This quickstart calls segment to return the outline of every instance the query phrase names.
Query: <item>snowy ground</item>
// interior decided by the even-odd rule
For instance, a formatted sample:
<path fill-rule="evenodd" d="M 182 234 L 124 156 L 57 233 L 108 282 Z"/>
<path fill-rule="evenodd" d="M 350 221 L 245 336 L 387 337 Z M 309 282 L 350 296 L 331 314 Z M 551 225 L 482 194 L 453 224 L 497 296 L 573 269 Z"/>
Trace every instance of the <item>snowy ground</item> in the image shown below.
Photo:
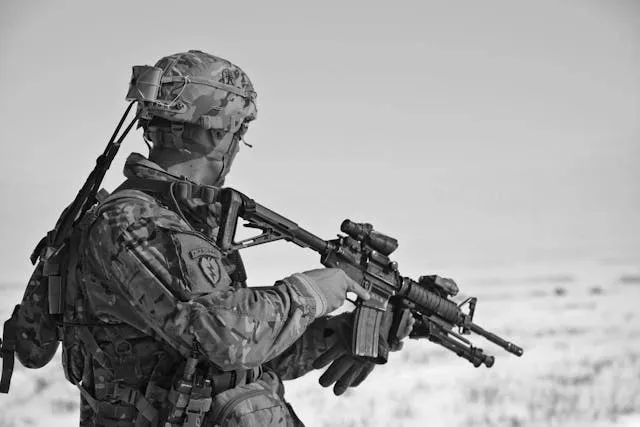
<path fill-rule="evenodd" d="M 482 347 L 497 358 L 492 369 L 474 368 L 465 361 L 429 342 L 409 341 L 402 352 L 393 354 L 388 364 L 377 368 L 364 384 L 339 398 L 317 384 L 317 374 L 287 384 L 287 396 L 299 415 L 308 426 L 535 426 L 601 426 L 640 427 L 640 314 L 636 305 L 640 298 L 640 263 L 598 262 L 550 265 L 523 265 L 493 269 L 464 270 L 455 276 L 467 294 L 478 296 L 480 301 L 476 313 L 477 323 L 512 340 L 525 348 L 525 355 L 519 359 L 484 341 Z M 78 393 L 63 378 L 58 358 L 47 367 L 32 372 L 17 365 L 10 394 L 0 396 L 0 426 L 56 426 L 77 425 Z M 5 318 L 21 290 L 14 286 L 0 287 L 0 314 Z"/>

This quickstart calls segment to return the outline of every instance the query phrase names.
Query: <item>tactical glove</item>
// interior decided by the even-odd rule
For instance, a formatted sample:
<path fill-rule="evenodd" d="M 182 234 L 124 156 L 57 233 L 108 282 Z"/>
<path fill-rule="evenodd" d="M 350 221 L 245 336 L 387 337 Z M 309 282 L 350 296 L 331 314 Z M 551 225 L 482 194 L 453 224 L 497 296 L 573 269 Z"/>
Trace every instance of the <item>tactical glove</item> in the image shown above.
<path fill-rule="evenodd" d="M 341 395 L 350 387 L 356 387 L 364 381 L 373 370 L 376 365 L 373 361 L 353 355 L 351 349 L 353 322 L 353 313 L 345 313 L 328 319 L 326 329 L 327 339 L 331 342 L 329 350 L 322 354 L 313 364 L 314 369 L 320 369 L 332 362 L 319 379 L 319 383 L 324 387 L 328 387 L 335 383 L 333 390 L 335 395 Z M 398 315 L 398 325 L 393 337 L 388 340 L 381 336 L 379 340 L 379 354 L 385 354 L 385 359 L 389 351 L 399 351 L 402 347 L 402 340 L 410 334 L 415 320 L 408 310 L 402 310 Z"/>
<path fill-rule="evenodd" d="M 295 274 L 285 279 L 289 283 L 308 297 L 312 297 L 315 302 L 315 318 L 322 317 L 342 306 L 345 301 L 347 296 L 347 292 L 353 292 L 360 298 L 367 301 L 370 297 L 369 292 L 356 282 L 349 277 L 343 270 L 336 268 L 322 268 Z"/>
<path fill-rule="evenodd" d="M 350 351 L 353 322 L 353 313 L 344 313 L 327 319 L 325 334 L 327 341 L 331 343 L 328 350 L 319 357 L 313 363 L 313 369 L 321 369 L 330 363 L 329 367 L 322 375 L 319 379 L 319 383 L 324 387 L 328 387 L 335 383 L 333 390 L 335 395 L 341 395 L 350 387 L 355 387 L 362 383 L 375 367 L 375 365 L 372 361 L 352 355 Z"/>

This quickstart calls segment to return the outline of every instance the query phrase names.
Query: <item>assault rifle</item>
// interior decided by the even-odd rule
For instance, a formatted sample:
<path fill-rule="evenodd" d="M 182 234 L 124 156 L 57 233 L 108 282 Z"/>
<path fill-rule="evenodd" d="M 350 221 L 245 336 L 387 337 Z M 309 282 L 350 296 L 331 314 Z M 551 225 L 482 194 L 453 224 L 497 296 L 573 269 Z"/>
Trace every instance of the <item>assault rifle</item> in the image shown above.
<path fill-rule="evenodd" d="M 463 336 L 474 332 L 518 357 L 524 353 L 522 348 L 484 329 L 473 322 L 477 299 L 469 298 L 459 305 L 448 299 L 459 292 L 454 281 L 436 276 L 423 276 L 417 281 L 400 275 L 397 262 L 390 260 L 389 255 L 399 247 L 397 240 L 374 230 L 371 225 L 344 220 L 340 229 L 345 235 L 339 235 L 337 239 L 326 241 L 300 227 L 294 222 L 263 206 L 241 193 L 231 188 L 216 189 L 208 197 L 221 204 L 221 215 L 217 243 L 220 249 L 226 253 L 277 240 L 289 241 L 301 247 L 312 249 L 321 255 L 321 263 L 327 267 L 339 268 L 371 292 L 371 298 L 366 301 L 358 299 L 356 305 L 352 351 L 354 355 L 374 359 L 379 359 L 378 346 L 380 333 L 384 318 L 407 308 L 416 320 L 410 337 L 417 338 L 426 338 L 444 347 L 478 367 L 482 365 L 490 368 L 494 363 L 494 357 L 486 354 Z M 247 221 L 243 226 L 260 230 L 260 234 L 235 242 L 236 231 L 239 217 Z M 458 333 L 453 331 L 454 326 L 458 328 Z"/>

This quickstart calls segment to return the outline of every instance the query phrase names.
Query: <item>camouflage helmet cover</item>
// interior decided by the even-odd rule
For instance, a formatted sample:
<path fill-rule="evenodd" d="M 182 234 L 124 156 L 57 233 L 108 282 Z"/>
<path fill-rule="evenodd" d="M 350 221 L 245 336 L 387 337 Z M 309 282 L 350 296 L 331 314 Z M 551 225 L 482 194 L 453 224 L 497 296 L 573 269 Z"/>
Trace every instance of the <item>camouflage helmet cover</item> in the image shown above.
<path fill-rule="evenodd" d="M 193 123 L 207 129 L 216 129 L 234 133 L 238 131 L 242 124 L 255 119 L 257 114 L 256 93 L 248 77 L 239 67 L 224 59 L 196 50 L 191 50 L 187 52 L 174 54 L 160 59 L 154 66 L 163 71 L 156 100 L 146 100 L 140 103 L 143 120 L 158 117 L 174 122 Z"/>

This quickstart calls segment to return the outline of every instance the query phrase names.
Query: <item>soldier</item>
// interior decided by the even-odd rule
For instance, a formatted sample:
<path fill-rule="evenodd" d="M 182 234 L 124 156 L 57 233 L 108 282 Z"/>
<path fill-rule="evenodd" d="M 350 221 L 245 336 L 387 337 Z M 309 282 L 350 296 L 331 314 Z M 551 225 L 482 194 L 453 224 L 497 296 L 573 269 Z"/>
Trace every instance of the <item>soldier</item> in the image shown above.
<path fill-rule="evenodd" d="M 148 159 L 133 152 L 125 164 L 126 181 L 86 215 L 70 251 L 66 295 L 67 306 L 62 334 L 64 375 L 81 390 L 81 425 L 120 426 L 190 425 L 277 426 L 302 425 L 284 398 L 283 380 L 299 377 L 312 369 L 332 364 L 321 378 L 322 386 L 334 385 L 337 395 L 363 381 L 373 368 L 373 363 L 349 355 L 351 314 L 325 317 L 344 303 L 348 291 L 366 300 L 371 295 L 339 269 L 320 269 L 294 274 L 269 287 L 247 288 L 244 267 L 238 253 L 223 255 L 215 244 L 218 211 L 203 196 L 206 186 L 222 186 L 250 122 L 256 118 L 256 94 L 246 74 L 240 68 L 220 58 L 196 50 L 164 57 L 155 65 L 161 72 L 160 86 L 151 88 L 154 96 L 139 102 L 140 124 L 150 148 Z M 41 300 L 34 291 L 42 273 L 36 270 L 18 316 L 18 337 L 34 336 L 28 322 L 39 322 L 32 311 Z M 37 351 L 18 341 L 16 352 L 24 366 L 39 366 Z M 146 89 L 133 82 L 133 91 Z M 149 66 L 142 73 L 153 72 Z"/>

